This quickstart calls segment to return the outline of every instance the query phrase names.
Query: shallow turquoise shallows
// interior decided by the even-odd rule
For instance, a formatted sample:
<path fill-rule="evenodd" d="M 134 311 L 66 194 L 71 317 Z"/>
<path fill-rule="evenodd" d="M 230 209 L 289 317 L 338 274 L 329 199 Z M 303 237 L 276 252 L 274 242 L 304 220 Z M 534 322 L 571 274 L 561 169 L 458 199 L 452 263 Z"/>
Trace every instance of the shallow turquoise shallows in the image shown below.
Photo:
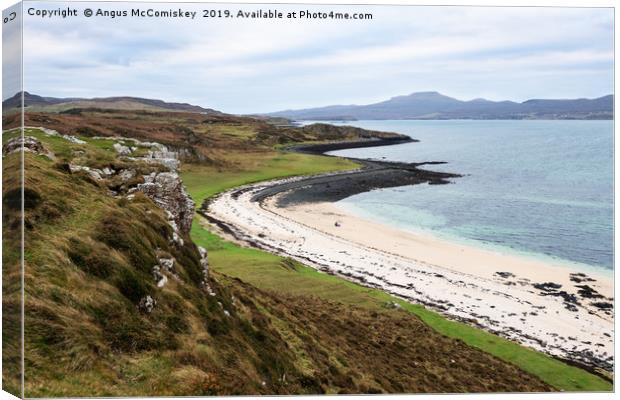
<path fill-rule="evenodd" d="M 363 216 L 406 229 L 429 232 L 437 236 L 538 258 L 554 258 L 560 262 L 611 271 L 613 267 L 613 121 L 471 121 L 357 121 L 346 123 L 364 128 L 404 133 L 421 142 L 394 146 L 338 151 L 331 154 L 354 157 L 382 159 L 407 162 L 446 161 L 447 165 L 433 165 L 425 168 L 465 174 L 448 185 L 419 185 L 371 191 L 345 199 L 340 204 Z"/>

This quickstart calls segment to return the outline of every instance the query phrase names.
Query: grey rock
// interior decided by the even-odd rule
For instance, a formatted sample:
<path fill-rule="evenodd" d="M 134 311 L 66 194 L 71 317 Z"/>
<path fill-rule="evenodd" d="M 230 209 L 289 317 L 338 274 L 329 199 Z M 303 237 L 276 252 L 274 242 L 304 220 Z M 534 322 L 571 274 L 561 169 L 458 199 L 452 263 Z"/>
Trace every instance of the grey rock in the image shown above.
<path fill-rule="evenodd" d="M 143 158 L 139 158 L 138 160 L 143 161 L 150 164 L 157 164 L 162 165 L 165 167 L 170 171 L 177 171 L 180 164 L 179 160 L 175 158 L 152 158 L 147 157 Z"/>
<path fill-rule="evenodd" d="M 153 277 L 157 285 L 157 287 L 164 287 L 168 280 L 166 276 L 162 273 L 161 267 L 159 265 L 155 265 L 152 270 Z"/>
<path fill-rule="evenodd" d="M 201 282 L 201 287 L 205 289 L 211 295 L 212 291 L 208 283 L 209 270 L 208 255 L 207 250 L 199 245 L 198 248 L 201 257 L 200 264 L 202 268 L 202 274 L 203 276 Z"/>
<path fill-rule="evenodd" d="M 37 139 L 28 135 L 23 137 L 18 137 L 11 139 L 3 145 L 2 150 L 3 157 L 9 154 L 21 151 L 23 149 L 24 152 L 29 152 L 34 154 L 47 156 L 48 158 L 53 159 L 54 155 L 51 151 L 47 150 L 41 142 Z"/>
<path fill-rule="evenodd" d="M 160 143 L 156 142 L 139 142 L 135 141 L 136 145 L 140 147 L 147 148 L 148 148 L 154 151 L 167 151 L 167 147 L 164 145 Z"/>
<path fill-rule="evenodd" d="M 153 200 L 159 207 L 167 211 L 171 215 L 174 222 L 173 228 L 177 234 L 187 234 L 191 228 L 192 221 L 194 214 L 195 204 L 186 191 L 178 174 L 174 172 L 163 172 L 161 173 L 153 173 L 144 176 L 144 183 L 138 184 L 137 189 Z"/>
<path fill-rule="evenodd" d="M 162 275 L 162 279 L 161 280 L 157 282 L 157 287 L 162 288 L 167 284 L 168 280 L 168 278 L 164 275 Z"/>
<path fill-rule="evenodd" d="M 153 277 L 159 288 L 163 287 L 167 284 L 168 280 L 167 274 L 168 274 L 177 280 L 181 280 L 176 274 L 174 268 L 175 261 L 174 258 L 158 258 L 158 265 L 155 265 L 152 270 Z"/>
<path fill-rule="evenodd" d="M 121 156 L 125 156 L 132 160 L 145 162 L 151 164 L 157 164 L 162 165 L 172 172 L 177 171 L 180 164 L 177 152 L 171 151 L 163 144 L 155 142 L 143 142 L 137 139 L 118 136 L 108 137 L 100 136 L 96 136 L 92 139 L 99 139 L 108 140 L 112 139 L 118 141 L 112 145 L 120 157 Z M 139 148 L 147 148 L 150 150 L 146 156 L 142 157 L 128 157 Z M 134 144 L 134 146 L 126 146 L 120 143 L 121 140 L 125 143 L 130 142 Z"/>
<path fill-rule="evenodd" d="M 108 177 L 114 174 L 115 172 L 114 170 L 108 167 L 106 167 L 101 170 L 102 175 Z"/>
<path fill-rule="evenodd" d="M 159 264 L 164 271 L 169 272 L 173 272 L 174 270 L 174 259 L 172 258 L 159 258 L 158 260 Z"/>
<path fill-rule="evenodd" d="M 126 156 L 131 154 L 132 152 L 130 148 L 119 143 L 115 143 L 114 142 L 113 147 L 120 156 Z"/>
<path fill-rule="evenodd" d="M 119 172 L 118 177 L 124 182 L 128 181 L 133 178 L 137 175 L 137 171 L 134 169 L 124 169 Z"/>
<path fill-rule="evenodd" d="M 155 307 L 157 303 L 155 299 L 154 299 L 149 295 L 148 295 L 143 298 L 139 301 L 138 308 L 139 310 L 147 313 L 151 313 Z"/>
<path fill-rule="evenodd" d="M 93 180 L 98 181 L 102 180 L 104 174 L 102 170 L 98 169 L 94 169 L 86 166 L 82 166 L 73 164 L 70 164 L 69 167 L 71 172 L 74 173 L 82 171 L 86 172 Z"/>

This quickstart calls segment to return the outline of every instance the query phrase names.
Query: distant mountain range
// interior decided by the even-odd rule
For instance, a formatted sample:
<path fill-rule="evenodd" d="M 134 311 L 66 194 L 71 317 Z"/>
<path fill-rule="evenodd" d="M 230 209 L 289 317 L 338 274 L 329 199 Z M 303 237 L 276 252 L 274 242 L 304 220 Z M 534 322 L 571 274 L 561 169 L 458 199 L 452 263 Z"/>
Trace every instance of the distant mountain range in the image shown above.
<path fill-rule="evenodd" d="M 409 95 L 394 97 L 386 101 L 367 105 L 336 105 L 317 108 L 294 110 L 288 110 L 265 114 L 272 117 L 282 117 L 295 120 L 350 120 L 369 119 L 373 120 L 390 119 L 613 119 L 613 94 L 594 99 L 577 99 L 557 100 L 533 99 L 522 102 L 504 101 L 492 101 L 484 99 L 476 99 L 468 101 L 464 101 L 443 95 L 437 92 L 417 92 Z"/>
<path fill-rule="evenodd" d="M 386 119 L 613 119 L 613 94 L 594 99 L 578 99 L 556 100 L 534 99 L 523 102 L 503 101 L 493 101 L 482 99 L 463 101 L 434 92 L 419 92 L 404 96 L 394 97 L 386 101 L 367 105 L 338 105 L 316 108 L 282 111 L 260 115 L 255 117 L 284 118 L 294 120 L 348 120 L 371 119 L 377 120 Z M 24 102 L 26 110 L 46 112 L 66 112 L 77 109 L 107 109 L 191 112 L 210 114 L 224 114 L 215 110 L 185 103 L 167 102 L 160 100 L 126 96 L 101 98 L 64 98 L 46 97 L 24 92 Z M 21 92 L 3 101 L 3 113 L 16 111 L 21 103 Z"/>
<path fill-rule="evenodd" d="M 82 98 L 64 98 L 44 97 L 26 92 L 24 92 L 24 105 L 26 110 L 37 111 L 60 112 L 78 108 L 118 109 L 131 110 L 164 111 L 180 111 L 213 114 L 220 112 L 211 109 L 207 109 L 202 107 L 185 103 L 176 103 L 159 100 L 125 96 L 119 97 L 95 98 L 90 99 Z M 21 104 L 21 93 L 14 94 L 14 96 L 3 101 L 3 108 L 5 112 L 12 109 L 17 109 Z"/>

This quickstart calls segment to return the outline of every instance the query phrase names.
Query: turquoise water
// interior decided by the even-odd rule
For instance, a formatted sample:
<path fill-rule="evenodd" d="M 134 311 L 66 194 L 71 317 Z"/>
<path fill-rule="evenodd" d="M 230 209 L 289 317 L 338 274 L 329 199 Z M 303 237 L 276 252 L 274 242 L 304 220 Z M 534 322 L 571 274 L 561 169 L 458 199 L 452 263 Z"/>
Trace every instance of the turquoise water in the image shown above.
<path fill-rule="evenodd" d="M 559 261 L 604 269 L 610 272 L 613 268 L 613 121 L 356 121 L 346 123 L 364 128 L 404 133 L 421 142 L 392 146 L 338 151 L 331 154 L 407 162 L 446 161 L 447 165 L 434 165 L 426 168 L 466 174 L 447 185 L 419 185 L 377 190 L 345 199 L 340 203 L 353 211 L 402 228 L 427 231 L 439 236 L 543 258 L 552 257 Z"/>

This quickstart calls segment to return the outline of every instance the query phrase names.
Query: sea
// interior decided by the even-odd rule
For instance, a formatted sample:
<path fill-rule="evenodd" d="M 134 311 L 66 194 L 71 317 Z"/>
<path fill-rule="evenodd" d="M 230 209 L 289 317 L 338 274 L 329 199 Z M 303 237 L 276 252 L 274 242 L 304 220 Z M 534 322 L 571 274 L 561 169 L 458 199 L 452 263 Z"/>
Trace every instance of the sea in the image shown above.
<path fill-rule="evenodd" d="M 431 234 L 439 238 L 550 261 L 569 266 L 606 273 L 613 272 L 613 121 L 517 120 L 457 120 L 437 121 L 384 120 L 380 121 L 364 121 L 330 122 L 369 129 L 402 133 L 420 141 L 399 145 L 335 151 L 329 154 L 361 158 L 405 162 L 444 161 L 444 165 L 430 165 L 423 168 L 463 174 L 446 185 L 417 185 L 375 190 L 350 197 L 339 202 L 340 206 L 357 215 L 402 229 Z"/>

